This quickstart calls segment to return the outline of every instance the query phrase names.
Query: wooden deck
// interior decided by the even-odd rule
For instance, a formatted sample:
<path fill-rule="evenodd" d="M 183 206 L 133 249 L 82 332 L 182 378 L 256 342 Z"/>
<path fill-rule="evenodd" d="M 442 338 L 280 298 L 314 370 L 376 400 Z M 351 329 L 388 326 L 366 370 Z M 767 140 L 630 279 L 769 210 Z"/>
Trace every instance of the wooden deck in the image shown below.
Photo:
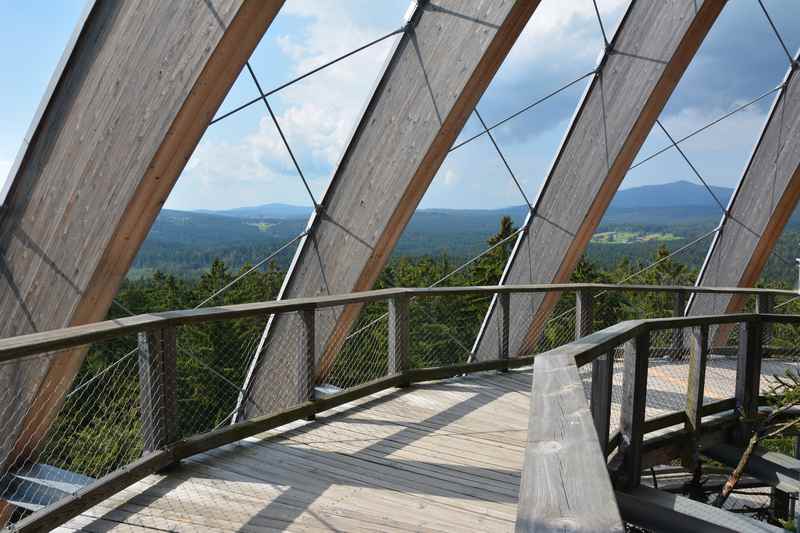
<path fill-rule="evenodd" d="M 336 410 L 311 422 L 299 422 L 193 458 L 161 475 L 153 475 L 61 527 L 59 531 L 317 531 L 513 531 L 527 428 L 531 377 L 530 368 L 502 374 L 487 373 L 379 393 Z M 650 362 L 647 418 L 684 406 L 685 363 Z M 735 360 L 718 358 L 709 361 L 709 400 L 731 396 L 735 372 Z M 773 360 L 764 360 L 762 387 L 773 373 L 781 373 L 786 364 Z M 620 376 L 615 372 L 615 397 Z"/>

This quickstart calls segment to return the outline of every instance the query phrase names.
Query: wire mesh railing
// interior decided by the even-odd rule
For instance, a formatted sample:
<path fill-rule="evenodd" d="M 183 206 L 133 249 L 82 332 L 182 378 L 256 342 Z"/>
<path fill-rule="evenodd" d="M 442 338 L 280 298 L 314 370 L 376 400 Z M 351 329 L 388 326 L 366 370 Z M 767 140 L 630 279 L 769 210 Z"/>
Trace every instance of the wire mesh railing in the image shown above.
<path fill-rule="evenodd" d="M 315 413 L 389 387 L 477 371 L 530 364 L 535 354 L 562 346 L 591 331 L 628 318 L 670 316 L 677 310 L 673 295 L 713 289 L 585 285 L 392 289 L 335 297 L 238 305 L 136 317 L 0 341 L 0 371 L 27 386 L 4 391 L 0 412 L 0 494 L 6 510 L 1 515 L 5 523 L 26 527 L 66 500 L 87 507 L 111 478 L 129 475 L 132 482 L 171 462 Z M 682 409 L 681 390 L 686 381 L 687 332 L 677 329 L 654 332 L 651 341 L 653 391 L 648 400 L 648 417 Z M 498 345 L 493 359 L 472 360 L 472 350 L 491 299 L 497 294 L 506 309 L 525 309 L 524 303 L 551 291 L 561 295 L 553 313 L 534 334 L 529 353 L 510 353 L 512 336 L 532 333 L 518 331 L 531 317 L 507 316 L 507 325 L 498 320 Z M 731 396 L 731 355 L 711 355 L 707 380 L 711 390 L 720 389 L 719 397 Z M 613 351 L 611 432 L 618 428 L 624 346 Z M 796 330 L 775 326 L 768 342 L 794 350 Z M 282 314 L 283 335 L 263 335 L 265 322 Z M 592 387 L 591 365 L 580 370 L 587 395 Z M 341 317 L 347 312 L 359 313 L 353 326 L 345 330 Z M 14 396 L 31 390 L 30 383 L 38 384 L 35 397 L 18 402 Z M 258 362 L 264 381 L 255 380 L 254 360 Z M 771 290 L 772 295 L 788 300 L 792 293 Z M 256 357 L 270 348 L 273 359 Z M 143 461 L 153 469 L 132 468 Z M 590 296 L 606 290 L 603 299 Z"/>
<path fill-rule="evenodd" d="M 729 342 L 744 342 L 741 331 L 754 317 L 767 316 L 758 326 L 759 341 L 748 349 L 731 344 L 716 354 L 706 335 L 702 377 L 698 377 L 694 361 L 699 357 L 698 325 L 671 327 L 656 322 L 647 325 L 644 334 L 646 341 L 646 377 L 635 385 L 644 399 L 641 415 L 641 425 L 632 427 L 631 409 L 636 409 L 630 367 L 631 350 L 640 358 L 642 347 L 627 339 L 607 350 L 613 357 L 612 376 L 608 384 L 609 405 L 606 419 L 611 447 L 617 455 L 630 453 L 630 437 L 656 442 L 660 439 L 673 450 L 652 446 L 649 453 L 658 454 L 655 459 L 642 459 L 641 483 L 710 504 L 730 476 L 735 464 L 720 464 L 702 455 L 703 447 L 684 440 L 682 446 L 667 438 L 690 433 L 688 418 L 692 412 L 704 413 L 738 420 L 740 406 L 746 404 L 746 396 L 758 397 L 770 393 L 780 377 L 800 372 L 800 358 L 792 351 L 774 351 L 774 328 L 780 327 L 787 339 L 800 333 L 800 324 L 790 316 L 749 314 L 739 323 L 731 322 Z M 769 482 L 750 477 L 723 504 L 724 509 L 773 523 L 784 517 L 788 500 L 781 499 L 781 493 L 771 489 Z M 592 405 L 596 402 L 593 366 L 596 362 L 578 368 L 586 399 Z M 755 386 L 736 388 L 746 370 L 742 360 L 757 358 Z M 751 313 L 759 307 L 754 301 L 745 305 Z M 789 445 L 783 453 L 794 454 L 793 446 Z M 761 301 L 760 311 L 772 311 Z M 696 455 L 698 463 L 692 463 L 692 449 Z M 709 441 L 706 447 L 724 438 Z M 767 442 L 767 446 L 787 445 Z M 693 405 L 693 394 L 700 396 Z M 648 460 L 664 466 L 656 467 Z M 599 428 L 604 425 L 595 418 Z"/>

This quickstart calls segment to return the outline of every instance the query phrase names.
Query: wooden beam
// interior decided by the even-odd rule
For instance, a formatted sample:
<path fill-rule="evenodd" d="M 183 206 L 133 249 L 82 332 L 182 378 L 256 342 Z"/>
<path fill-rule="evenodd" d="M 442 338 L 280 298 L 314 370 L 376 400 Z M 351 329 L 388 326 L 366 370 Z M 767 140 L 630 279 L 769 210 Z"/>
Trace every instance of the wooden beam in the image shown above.
<path fill-rule="evenodd" d="M 718 231 L 713 240 L 697 280 L 697 286 L 754 286 L 758 281 L 765 264 L 800 198 L 800 92 L 800 80 L 797 69 L 789 69 L 783 88 L 777 95 L 762 132 L 738 185 L 727 206 L 728 217 L 723 215 Z M 745 299 L 737 295 L 695 295 L 690 300 L 689 313 L 695 315 L 737 312 L 744 305 Z M 715 345 L 725 340 L 713 340 Z M 721 333 L 727 333 L 728 329 L 722 328 Z"/>
<path fill-rule="evenodd" d="M 22 151 L 0 217 L 0 312 L 3 316 L 0 337 L 9 337 L 102 320 L 140 245 L 207 126 L 250 55 L 281 6 L 283 0 L 198 0 L 181 2 L 143 1 L 94 2 Z M 0 386 L 17 390 L 18 408 L 4 411 L 3 428 L 20 428 L 6 439 L 0 454 L 10 462 L 27 459 L 37 448 L 81 364 L 84 351 L 54 355 L 50 359 L 5 366 Z"/>
<path fill-rule="evenodd" d="M 609 440 L 611 405 L 612 401 L 614 357 L 613 351 L 603 355 L 592 361 L 592 375 L 590 405 L 592 416 L 601 446 L 607 455 L 607 444 Z"/>
<path fill-rule="evenodd" d="M 758 400 L 760 385 L 762 356 L 761 331 L 761 322 L 756 320 L 741 322 L 739 332 L 739 350 L 737 358 L 737 367 L 735 393 L 737 410 L 746 418 L 751 418 L 755 416 L 758 410 Z"/>
<path fill-rule="evenodd" d="M 514 42 L 538 5 L 540 0 L 488 1 L 441 0 L 429 3 L 421 2 L 390 58 L 322 200 L 320 210 L 312 216 L 308 235 L 302 240 L 280 292 L 280 298 L 346 293 L 371 289 L 387 261 L 395 245 L 455 139 Z M 268 339 L 290 338 L 290 323 L 277 316 L 266 327 L 259 355 L 250 370 L 247 389 L 259 405 L 270 406 L 281 400 L 271 396 L 270 378 L 273 364 L 282 364 L 281 359 L 272 355 L 273 348 L 282 345 L 280 341 L 267 343 Z M 324 380 L 362 306 L 356 305 L 333 311 L 318 331 L 321 354 L 317 377 Z M 246 402 L 246 416 L 255 414 L 252 402 Z"/>
<path fill-rule="evenodd" d="M 562 282 L 568 280 L 629 167 L 694 54 L 724 5 L 723 0 L 657 2 L 649 1 L 633 1 L 624 17 L 611 43 L 613 51 L 605 59 L 583 98 L 534 206 L 525 223 L 529 229 L 518 237 L 501 280 L 502 284 Z M 513 316 L 529 315 L 512 334 L 512 357 L 534 352 L 543 325 L 559 295 L 549 294 L 514 299 L 512 310 Z M 495 306 L 493 302 L 473 350 L 478 360 L 490 357 L 489 348 L 495 345 Z"/>
<path fill-rule="evenodd" d="M 800 493 L 800 462 L 796 459 L 777 452 L 770 451 L 757 447 L 754 451 L 745 468 L 745 473 L 783 492 Z M 720 443 L 703 449 L 703 454 L 710 458 L 732 467 L 736 467 L 744 452 L 744 448 L 725 443 Z"/>
<path fill-rule="evenodd" d="M 174 327 L 138 333 L 138 357 L 140 400 L 140 408 L 144 446 L 145 451 L 155 451 L 175 442 L 179 436 L 178 431 L 177 392 L 177 373 L 176 369 L 177 355 L 176 332 Z"/>
<path fill-rule="evenodd" d="M 689 374 L 687 382 L 687 397 L 685 410 L 687 431 L 696 436 L 700 433 L 705 384 L 705 378 L 708 355 L 708 326 L 701 326 L 692 329 L 689 363 Z"/>
<path fill-rule="evenodd" d="M 699 439 L 704 399 L 705 379 L 708 354 L 708 325 L 692 328 L 687 386 L 687 397 L 685 411 L 685 428 L 691 436 L 691 453 L 685 459 L 685 464 L 687 468 L 693 469 L 699 465 Z M 683 330 L 676 330 L 682 334 Z"/>
<path fill-rule="evenodd" d="M 641 486 L 630 493 L 617 492 L 616 494 L 622 516 L 629 523 L 655 531 L 673 531 L 677 532 L 688 531 L 710 533 L 779 533 L 785 530 L 748 517 L 721 509 L 677 495 L 647 487 Z"/>
<path fill-rule="evenodd" d="M 528 437 L 521 482 L 516 527 L 517 532 L 596 531 L 624 531 L 619 513 L 614 503 L 614 493 L 606 466 L 605 455 L 601 449 L 574 359 L 567 353 L 554 351 L 536 358 L 534 364 Z"/>
<path fill-rule="evenodd" d="M 409 299 L 405 296 L 399 296 L 389 300 L 388 335 L 388 375 L 403 374 L 409 369 L 409 351 L 410 347 L 409 328 Z"/>
<path fill-rule="evenodd" d="M 306 309 L 298 312 L 300 323 L 298 334 L 298 355 L 297 360 L 299 364 L 297 375 L 297 383 L 298 383 L 296 403 L 302 403 L 307 401 L 314 400 L 314 395 L 315 385 L 314 376 L 316 361 L 316 344 L 315 340 L 316 324 L 315 316 L 316 312 L 314 309 Z"/>
<path fill-rule="evenodd" d="M 33 355 L 70 348 L 149 330 L 188 324 L 199 324 L 217 320 L 230 320 L 249 317 L 257 317 L 277 313 L 287 313 L 311 308 L 318 309 L 345 304 L 383 301 L 401 294 L 412 296 L 481 295 L 490 296 L 496 292 L 515 294 L 553 290 L 563 291 L 562 286 L 552 288 L 546 285 L 518 286 L 456 287 L 444 289 L 385 289 L 330 297 L 302 298 L 280 301 L 261 302 L 206 308 L 146 314 L 0 339 L 0 364 Z M 593 335 L 587 354 L 576 348 L 579 366 L 585 364 L 613 345 L 600 342 L 614 342 L 613 336 L 623 331 L 627 335 L 633 335 L 644 325 L 658 329 L 699 326 L 703 324 L 734 323 L 742 321 L 760 319 L 764 321 L 791 324 L 800 324 L 800 315 L 775 315 L 736 314 L 710 316 L 650 319 L 624 322 Z M 629 290 L 628 286 L 607 286 L 608 291 Z M 663 287 L 653 286 L 654 292 L 663 292 Z M 773 352 L 780 353 L 785 349 L 773 348 Z M 721 289 L 711 289 L 717 292 Z"/>
<path fill-rule="evenodd" d="M 587 290 L 576 291 L 575 338 L 578 339 L 590 334 L 592 332 L 593 320 L 593 295 L 591 291 Z"/>

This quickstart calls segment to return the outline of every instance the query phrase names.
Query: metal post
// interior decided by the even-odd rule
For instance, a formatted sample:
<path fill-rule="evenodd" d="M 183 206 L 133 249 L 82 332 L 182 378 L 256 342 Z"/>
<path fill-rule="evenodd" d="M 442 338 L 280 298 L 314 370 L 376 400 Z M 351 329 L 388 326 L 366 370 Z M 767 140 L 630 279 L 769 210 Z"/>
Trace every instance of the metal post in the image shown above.
<path fill-rule="evenodd" d="M 774 302 L 773 294 L 761 293 L 757 295 L 756 302 L 756 313 L 763 314 L 770 314 L 773 312 Z M 762 323 L 762 342 L 764 347 L 763 354 L 766 357 L 770 357 L 770 353 L 767 348 L 770 346 L 772 339 L 772 323 Z"/>
<path fill-rule="evenodd" d="M 761 370 L 762 351 L 761 336 L 761 321 L 754 320 L 740 324 L 735 393 L 737 411 L 747 419 L 754 417 L 757 413 Z M 745 426 L 739 436 L 743 444 L 749 434 L 749 429 Z"/>
<path fill-rule="evenodd" d="M 592 373 L 590 407 L 599 442 L 604 454 L 607 452 L 610 429 L 610 420 L 613 380 L 614 350 L 592 361 Z"/>
<path fill-rule="evenodd" d="M 316 348 L 315 335 L 315 308 L 305 309 L 298 312 L 301 322 L 298 343 L 298 370 L 297 377 L 298 381 L 297 398 L 297 403 L 303 403 L 314 400 L 315 384 Z"/>
<path fill-rule="evenodd" d="M 692 329 L 690 352 L 686 410 L 686 429 L 691 437 L 691 452 L 689 457 L 685 458 L 685 466 L 693 471 L 699 464 L 699 441 L 704 391 L 704 387 L 709 345 L 709 326 L 705 324 Z"/>
<path fill-rule="evenodd" d="M 409 366 L 408 354 L 409 350 L 409 304 L 407 296 L 402 295 L 392 298 L 389 302 L 388 369 L 389 375 L 396 374 L 405 374 Z M 399 386 L 408 386 L 408 382 L 404 381 Z"/>
<path fill-rule="evenodd" d="M 685 343 L 682 329 L 678 329 L 672 340 L 673 358 L 677 359 L 682 358 L 685 350 Z M 686 308 L 687 297 L 686 293 L 682 291 L 674 292 L 674 298 L 673 317 L 682 317 Z"/>
<path fill-rule="evenodd" d="M 160 449 L 178 440 L 178 430 L 176 360 L 176 332 L 174 328 L 165 328 L 138 333 L 138 356 L 140 399 L 140 412 L 144 445 L 144 452 Z"/>
<path fill-rule="evenodd" d="M 592 332 L 593 316 L 593 293 L 589 290 L 580 290 L 576 292 L 576 306 L 575 333 L 576 339 L 584 337 Z"/>
<path fill-rule="evenodd" d="M 499 344 L 498 349 L 498 359 L 508 361 L 509 357 L 509 345 L 510 323 L 510 297 L 509 293 L 501 293 L 498 295 L 499 303 L 499 313 L 500 311 L 499 321 L 500 333 L 498 337 Z M 503 371 L 507 371 L 508 367 L 504 367 Z"/>

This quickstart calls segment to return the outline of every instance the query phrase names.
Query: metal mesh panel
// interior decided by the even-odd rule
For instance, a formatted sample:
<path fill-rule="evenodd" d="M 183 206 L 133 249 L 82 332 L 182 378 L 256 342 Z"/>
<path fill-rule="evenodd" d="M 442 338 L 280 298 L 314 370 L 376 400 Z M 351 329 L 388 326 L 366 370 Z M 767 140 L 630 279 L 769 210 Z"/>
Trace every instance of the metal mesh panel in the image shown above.
<path fill-rule="evenodd" d="M 409 310 L 410 330 L 410 368 L 418 368 L 444 366 L 465 363 L 469 360 L 472 348 L 481 323 L 482 313 L 485 309 L 485 299 L 478 299 L 474 296 L 446 297 L 442 296 L 412 299 Z"/>
<path fill-rule="evenodd" d="M 344 341 L 330 366 L 326 365 L 317 383 L 329 385 L 342 389 L 371 381 L 387 375 L 388 357 L 388 304 L 384 302 L 375 302 L 364 306 L 358 320 L 350 333 L 346 335 L 337 330 L 333 337 L 344 337 Z M 343 310 L 342 306 L 317 310 L 317 331 L 335 331 L 337 318 Z M 320 349 L 324 349 L 319 343 Z"/>
<path fill-rule="evenodd" d="M 179 428 L 179 436 L 186 437 L 214 429 L 231 421 L 238 405 L 250 359 L 257 349 L 265 321 L 253 319 L 243 319 L 228 321 L 218 321 L 182 327 L 178 329 L 177 346 L 177 393 Z"/>
<path fill-rule="evenodd" d="M 152 416 L 141 409 L 136 336 L 126 336 L 111 341 L 0 364 L 0 373 L 17 374 L 28 368 L 66 363 L 87 354 L 74 382 L 68 372 L 59 379 L 52 379 L 48 387 L 39 390 L 36 402 L 20 401 L 20 389 L 8 389 L 2 393 L 4 427 L 0 431 L 7 438 L 3 439 L 0 461 L 3 465 L 0 486 L 3 498 L 18 505 L 12 521 L 41 506 L 52 504 L 95 479 L 103 476 L 139 458 L 144 450 L 153 446 L 156 436 L 150 432 L 154 426 Z M 36 440 L 33 435 L 46 434 L 37 448 L 33 444 Z"/>

